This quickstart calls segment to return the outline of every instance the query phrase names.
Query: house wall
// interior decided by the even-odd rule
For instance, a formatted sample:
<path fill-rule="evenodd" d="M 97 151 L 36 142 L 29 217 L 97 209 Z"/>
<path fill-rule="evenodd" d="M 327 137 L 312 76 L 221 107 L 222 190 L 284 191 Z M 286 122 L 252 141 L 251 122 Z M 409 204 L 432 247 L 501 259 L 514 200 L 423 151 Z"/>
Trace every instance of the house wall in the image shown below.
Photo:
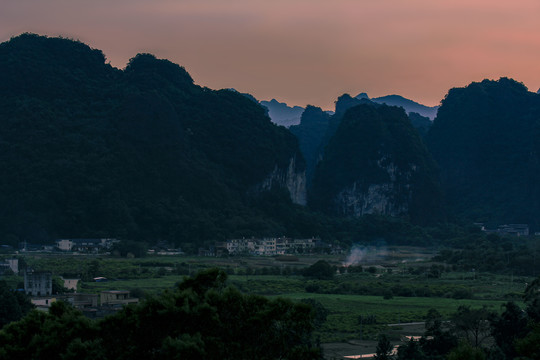
<path fill-rule="evenodd" d="M 68 289 L 76 291 L 77 289 L 78 281 L 79 283 L 80 279 L 66 279 L 62 278 L 64 283 L 64 285 L 63 286 Z"/>
<path fill-rule="evenodd" d="M 32 273 L 25 273 L 24 278 L 24 288 L 27 295 L 34 296 L 48 296 L 52 294 L 52 274 L 45 272 L 36 272 Z"/>
<path fill-rule="evenodd" d="M 65 251 L 71 251 L 73 244 L 74 243 L 70 240 L 65 239 L 61 240 L 58 240 L 57 242 L 57 246 L 60 250 Z"/>

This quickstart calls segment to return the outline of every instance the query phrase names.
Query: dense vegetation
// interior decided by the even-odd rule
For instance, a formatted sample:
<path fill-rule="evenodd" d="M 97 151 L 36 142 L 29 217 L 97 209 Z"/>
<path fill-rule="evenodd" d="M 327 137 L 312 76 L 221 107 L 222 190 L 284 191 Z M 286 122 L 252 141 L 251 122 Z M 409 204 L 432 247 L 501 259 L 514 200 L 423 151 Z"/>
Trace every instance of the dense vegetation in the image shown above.
<path fill-rule="evenodd" d="M 33 307 L 30 301 L 25 294 L 12 289 L 5 281 L 1 280 L 0 283 L 0 330 L 5 325 L 13 321 L 18 320 L 29 312 Z"/>
<path fill-rule="evenodd" d="M 529 238 L 522 237 L 517 239 L 510 237 L 502 237 L 495 234 L 484 235 L 472 233 L 461 238 L 454 239 L 448 243 L 450 247 L 441 251 L 433 260 L 440 261 L 450 265 L 455 269 L 460 269 L 466 271 L 473 270 L 483 272 L 500 273 L 522 275 L 537 276 L 540 272 L 539 262 L 540 260 L 540 245 L 537 237 Z"/>
<path fill-rule="evenodd" d="M 498 314 L 486 308 L 472 308 L 468 306 L 460 306 L 447 324 L 443 323 L 442 318 L 437 311 L 431 310 L 427 313 L 425 325 L 426 329 L 424 335 L 418 340 L 411 340 L 398 348 L 396 357 L 390 355 L 392 347 L 389 340 L 384 336 L 379 340 L 376 359 L 417 360 L 442 359 L 456 360 L 513 359 L 538 359 L 540 355 L 538 344 L 540 337 L 540 319 L 538 309 L 540 278 L 538 278 L 527 287 L 525 296 L 526 306 L 526 312 L 513 302 L 504 303 L 502 313 Z"/>
<path fill-rule="evenodd" d="M 11 241 L 43 242 L 62 237 L 117 237 L 154 242 L 163 239 L 180 243 L 224 238 L 230 236 L 272 235 L 297 229 L 276 219 L 265 205 L 280 204 L 294 217 L 295 209 L 285 189 L 275 182 L 270 191 L 262 194 L 260 184 L 276 169 L 285 171 L 294 157 L 297 173 L 305 169 L 295 138 L 285 129 L 272 124 L 261 107 L 243 96 L 231 91 L 214 91 L 194 85 L 188 73 L 181 66 L 140 53 L 121 71 L 106 64 L 104 54 L 81 43 L 64 39 L 25 34 L 0 45 L 0 162 L 4 171 L 0 183 L 0 202 L 7 205 L 0 210 L 0 234 Z"/>
<path fill-rule="evenodd" d="M 8 325 L 0 331 L 0 359 L 50 359 L 54 358 L 71 359 L 272 359 L 318 359 L 320 352 L 311 339 L 315 315 L 310 306 L 283 299 L 270 300 L 256 295 L 245 295 L 226 285 L 226 274 L 216 269 L 211 269 L 179 283 L 174 291 L 168 291 L 157 297 L 152 297 L 137 305 L 124 308 L 116 314 L 96 322 L 85 317 L 79 312 L 61 301 L 53 303 L 48 313 L 33 311 L 21 320 Z"/>
<path fill-rule="evenodd" d="M 524 223 L 537 227 L 540 211 L 540 155 L 540 97 L 536 94 L 528 91 L 524 85 L 510 79 L 502 78 L 497 81 L 485 80 L 479 83 L 473 83 L 464 88 L 451 89 L 444 100 L 427 138 L 427 144 L 441 170 L 442 184 L 451 213 L 471 221 L 493 224 Z"/>
<path fill-rule="evenodd" d="M 278 267 L 264 267 L 261 258 L 219 259 L 153 257 L 146 259 L 94 259 L 87 257 L 88 265 L 101 276 L 115 267 L 120 270 L 129 265 L 136 270 L 132 281 L 85 282 L 82 292 L 97 292 L 108 289 L 131 288 L 132 294 L 147 299 L 141 305 L 127 309 L 111 318 L 94 322 L 86 319 L 76 311 L 56 304 L 47 315 L 41 312 L 32 313 L 0 331 L 0 346 L 12 358 L 16 353 L 24 357 L 35 351 L 57 351 L 68 359 L 86 350 L 90 356 L 117 357 L 119 351 L 147 353 L 162 354 L 169 342 L 164 333 L 171 335 L 183 357 L 200 356 L 202 350 L 206 354 L 224 339 L 221 334 L 231 331 L 241 343 L 245 338 L 234 329 L 245 328 L 238 321 L 234 327 L 225 315 L 251 323 L 243 314 L 256 314 L 267 325 L 270 318 L 289 324 L 287 319 L 281 318 L 270 309 L 282 312 L 285 308 L 271 303 L 292 304 L 288 301 L 261 299 L 260 294 L 272 299 L 278 296 L 309 304 L 313 309 L 309 316 L 314 336 L 323 342 L 340 341 L 347 339 L 375 339 L 377 334 L 388 333 L 390 341 L 395 344 L 400 338 L 388 324 L 427 320 L 425 338 L 416 344 L 422 354 L 427 355 L 434 351 L 446 353 L 460 349 L 457 339 L 461 339 L 480 352 L 511 352 L 525 355 L 533 351 L 539 304 L 538 292 L 539 280 L 523 277 L 498 276 L 483 272 L 471 273 L 436 264 L 411 262 L 387 267 L 391 272 L 368 266 L 336 267 L 335 257 L 328 257 L 302 269 L 295 264 Z M 226 282 L 225 273 L 210 269 L 183 283 L 177 283 L 182 277 L 174 274 L 186 274 L 218 263 L 236 265 L 224 267 L 231 274 Z M 41 269 L 48 263 L 50 270 L 68 269 L 62 257 L 41 257 Z M 246 305 L 225 309 L 223 303 L 246 304 L 247 299 L 258 299 L 263 315 Z M 64 340 L 51 341 L 46 334 L 66 333 Z M 428 331 L 433 321 L 443 322 L 439 332 Z M 170 320 L 179 315 L 183 320 L 160 323 L 162 316 Z M 186 335 L 181 334 L 200 322 L 206 330 L 196 327 Z M 27 264 L 37 266 L 33 256 L 27 256 Z M 78 261 L 70 261 L 71 273 L 77 269 Z M 518 301 L 502 308 L 503 299 Z M 27 347 L 23 346 L 31 334 L 34 338 Z M 483 326 L 476 333 L 472 332 L 476 323 Z M 300 349 L 311 341 L 300 340 Z M 147 327 L 158 329 L 148 336 Z M 232 284 L 247 296 L 227 286 Z M 122 335 L 124 340 L 121 344 L 114 340 Z M 271 259 L 265 259 L 264 264 L 276 263 Z M 527 307 L 527 314 L 522 311 L 523 301 Z M 408 343 L 401 351 L 414 346 Z M 212 310 L 206 313 L 206 302 Z M 177 308 L 179 303 L 191 305 Z M 427 314 L 429 308 L 438 309 Z"/>

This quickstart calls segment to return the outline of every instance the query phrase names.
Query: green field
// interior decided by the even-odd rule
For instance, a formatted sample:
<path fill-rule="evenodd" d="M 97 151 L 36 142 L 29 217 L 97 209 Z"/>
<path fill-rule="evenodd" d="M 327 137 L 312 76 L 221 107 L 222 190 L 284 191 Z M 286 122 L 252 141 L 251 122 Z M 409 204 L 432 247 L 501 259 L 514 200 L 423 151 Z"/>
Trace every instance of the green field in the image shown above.
<path fill-rule="evenodd" d="M 500 311 L 501 305 L 508 301 L 503 294 L 516 293 L 524 288 L 524 284 L 514 282 L 512 286 L 499 277 L 499 283 L 486 283 L 487 274 L 474 280 L 450 279 L 405 279 L 400 274 L 382 277 L 367 276 L 363 274 L 348 276 L 351 281 L 378 282 L 390 286 L 397 281 L 436 287 L 453 285 L 462 286 L 468 285 L 478 291 L 473 299 L 456 299 L 444 297 L 408 297 L 396 296 L 385 300 L 383 296 L 325 293 L 307 293 L 304 289 L 308 281 L 302 276 L 256 275 L 245 276 L 233 275 L 229 276 L 229 283 L 245 292 L 274 297 L 279 296 L 296 300 L 313 299 L 321 303 L 328 311 L 327 321 L 316 331 L 323 342 L 333 342 L 364 338 L 374 339 L 380 331 L 385 331 L 386 324 L 415 322 L 423 321 L 427 312 L 431 307 L 437 310 L 445 317 L 449 317 L 461 305 L 467 305 L 475 308 L 485 306 L 495 311 Z M 89 283 L 84 285 L 84 291 L 94 292 L 117 289 L 141 290 L 148 294 L 155 294 L 172 287 L 184 276 L 164 276 L 159 278 L 145 279 L 121 280 L 99 283 Z M 336 280 L 318 281 L 325 284 L 345 283 L 344 279 L 340 278 Z M 359 317 L 375 319 L 373 324 L 361 324 Z"/>
<path fill-rule="evenodd" d="M 152 256 L 140 259 L 87 256 L 47 255 L 40 254 L 24 257 L 24 261 L 33 268 L 50 271 L 55 275 L 79 276 L 83 279 L 78 292 L 97 293 L 106 290 L 129 290 L 137 297 L 153 296 L 173 287 L 185 277 L 205 268 L 218 267 L 229 273 L 228 283 L 244 292 L 272 297 L 279 296 L 296 300 L 313 299 L 323 305 L 328 313 L 326 320 L 316 331 L 322 342 L 336 342 L 354 339 L 375 339 L 378 333 L 388 331 L 387 324 L 422 322 L 429 308 L 434 308 L 447 318 L 461 305 L 476 307 L 486 306 L 497 312 L 503 303 L 511 300 L 519 302 L 526 285 L 532 278 L 469 272 L 456 272 L 430 261 L 430 252 L 423 249 L 404 248 L 393 250 L 386 255 L 384 261 L 365 265 L 364 272 L 336 274 L 332 280 L 309 279 L 299 274 L 301 270 L 322 259 L 333 265 L 341 266 L 344 256 L 305 256 L 283 262 L 271 257 L 243 257 L 217 258 L 174 256 Z M 108 282 L 95 282 L 91 280 L 98 275 L 109 278 Z M 5 278 L 12 283 L 21 282 L 21 277 Z M 442 269 L 436 276 L 432 276 L 433 269 Z"/>

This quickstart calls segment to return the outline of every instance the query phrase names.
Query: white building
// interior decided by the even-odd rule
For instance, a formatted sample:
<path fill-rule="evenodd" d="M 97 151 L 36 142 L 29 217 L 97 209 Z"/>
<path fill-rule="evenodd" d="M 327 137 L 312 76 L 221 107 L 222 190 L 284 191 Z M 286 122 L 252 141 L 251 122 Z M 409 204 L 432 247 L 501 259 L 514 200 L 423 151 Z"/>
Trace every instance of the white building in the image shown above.
<path fill-rule="evenodd" d="M 105 238 L 99 239 L 60 239 L 56 241 L 56 245 L 59 250 L 64 251 L 94 252 L 96 252 L 102 249 L 107 249 L 111 248 L 114 243 L 119 241 L 115 239 Z"/>

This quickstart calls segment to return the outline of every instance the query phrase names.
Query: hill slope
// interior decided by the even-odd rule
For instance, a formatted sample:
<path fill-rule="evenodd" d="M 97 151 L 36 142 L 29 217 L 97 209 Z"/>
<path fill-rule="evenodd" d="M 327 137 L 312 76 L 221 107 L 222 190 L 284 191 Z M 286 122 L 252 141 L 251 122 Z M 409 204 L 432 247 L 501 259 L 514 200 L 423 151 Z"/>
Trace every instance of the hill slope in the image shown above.
<path fill-rule="evenodd" d="M 0 233 L 28 241 L 44 241 L 58 237 L 115 236 L 153 241 L 163 239 L 181 243 L 223 238 L 230 235 L 271 234 L 284 230 L 284 225 L 262 209 L 260 202 L 271 194 L 286 207 L 293 207 L 292 202 L 305 203 L 305 166 L 295 138 L 287 130 L 272 124 L 261 107 L 243 96 L 230 91 L 214 91 L 194 85 L 191 77 L 182 67 L 147 54 L 136 55 L 123 72 L 106 64 L 102 52 L 70 40 L 25 34 L 0 45 L 0 164 L 5 171 L 0 180 L 0 202 L 7 205 L 0 210 Z"/>
<path fill-rule="evenodd" d="M 409 120 L 403 109 L 381 105 L 360 104 L 341 111 L 336 110 L 336 115 L 345 112 L 326 148 L 323 159 L 316 169 L 310 200 L 312 206 L 325 212 L 357 217 L 367 214 L 378 214 L 396 216 L 409 216 L 414 222 L 427 223 L 436 220 L 442 215 L 440 198 L 435 165 L 417 133 L 411 125 Z"/>
<path fill-rule="evenodd" d="M 496 223 L 529 223 L 538 226 L 540 210 L 540 96 L 527 90 L 523 85 L 511 79 L 502 78 L 497 81 L 485 80 L 479 83 L 473 83 L 466 87 L 451 89 L 444 100 L 427 138 L 427 142 L 434 157 L 440 166 L 443 186 L 453 213 L 473 221 Z"/>

